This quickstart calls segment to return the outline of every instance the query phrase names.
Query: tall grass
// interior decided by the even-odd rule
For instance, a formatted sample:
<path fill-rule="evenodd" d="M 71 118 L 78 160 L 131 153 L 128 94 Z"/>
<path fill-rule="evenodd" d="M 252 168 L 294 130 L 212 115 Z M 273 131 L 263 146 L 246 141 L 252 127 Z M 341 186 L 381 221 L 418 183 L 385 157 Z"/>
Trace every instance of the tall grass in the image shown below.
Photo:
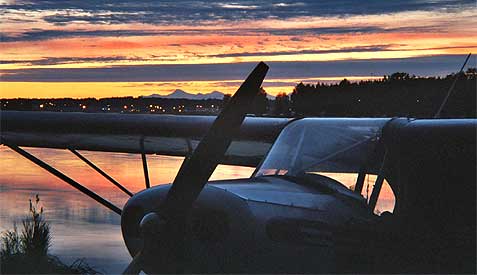
<path fill-rule="evenodd" d="M 9 230 L 0 234 L 0 274 L 97 274 L 99 273 L 81 260 L 77 260 L 73 264 L 69 265 L 64 264 L 55 256 L 49 254 L 48 251 L 51 245 L 51 236 L 49 223 L 43 218 L 43 208 L 40 204 L 40 198 L 36 195 L 33 203 L 30 198 L 29 212 L 27 217 L 23 219 L 21 232 L 19 232 L 15 224 L 13 230 Z"/>

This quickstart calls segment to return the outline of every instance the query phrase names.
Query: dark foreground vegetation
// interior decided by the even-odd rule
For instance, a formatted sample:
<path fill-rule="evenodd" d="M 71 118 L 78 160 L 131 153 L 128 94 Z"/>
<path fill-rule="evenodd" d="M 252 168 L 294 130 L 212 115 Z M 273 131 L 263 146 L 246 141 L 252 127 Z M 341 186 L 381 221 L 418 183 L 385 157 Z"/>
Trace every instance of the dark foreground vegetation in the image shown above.
<path fill-rule="evenodd" d="M 43 207 L 40 206 L 40 200 L 37 194 L 34 202 L 30 201 L 30 207 L 28 217 L 23 219 L 21 232 L 18 232 L 16 225 L 13 230 L 2 232 L 0 238 L 0 274 L 97 274 L 99 273 L 81 260 L 77 260 L 73 264 L 69 265 L 64 264 L 55 256 L 49 254 L 48 251 L 51 244 L 51 236 L 49 223 L 43 217 Z"/>
<path fill-rule="evenodd" d="M 462 117 L 473 118 L 477 117 L 476 106 L 476 94 L 477 72 L 475 68 L 470 68 L 465 72 L 444 77 L 419 77 L 402 72 L 398 72 L 378 80 L 362 81 L 353 83 L 345 79 L 338 83 L 330 84 L 319 83 L 315 84 L 298 83 L 289 95 L 285 92 L 278 94 L 274 100 L 268 100 L 264 89 L 256 99 L 252 107 L 251 113 L 260 116 L 274 116 L 297 117 L 301 116 L 354 117 L 405 117 L 426 118 L 433 117 L 446 95 L 454 80 L 458 80 L 442 112 L 440 117 Z M 76 99 L 67 98 L 59 99 L 0 99 L 0 110 L 48 111 L 71 112 L 106 112 L 168 114 L 196 114 L 213 115 L 219 113 L 225 102 L 230 99 L 230 95 L 225 95 L 223 100 L 217 99 L 199 100 L 133 97 L 110 98 L 94 99 L 96 98 Z"/>

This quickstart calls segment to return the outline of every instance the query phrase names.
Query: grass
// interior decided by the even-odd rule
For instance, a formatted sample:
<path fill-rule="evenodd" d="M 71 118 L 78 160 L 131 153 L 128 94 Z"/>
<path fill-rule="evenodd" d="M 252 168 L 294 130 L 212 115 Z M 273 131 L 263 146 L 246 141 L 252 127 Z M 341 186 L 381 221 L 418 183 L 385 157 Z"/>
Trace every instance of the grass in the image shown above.
<path fill-rule="evenodd" d="M 43 208 L 40 204 L 40 198 L 36 194 L 34 202 L 30 201 L 28 216 L 23 219 L 21 233 L 15 224 L 13 229 L 2 233 L 0 236 L 0 274 L 100 274 L 82 260 L 77 260 L 70 265 L 64 264 L 55 256 L 49 254 L 48 251 L 51 245 L 52 240 L 49 223 L 43 218 Z"/>

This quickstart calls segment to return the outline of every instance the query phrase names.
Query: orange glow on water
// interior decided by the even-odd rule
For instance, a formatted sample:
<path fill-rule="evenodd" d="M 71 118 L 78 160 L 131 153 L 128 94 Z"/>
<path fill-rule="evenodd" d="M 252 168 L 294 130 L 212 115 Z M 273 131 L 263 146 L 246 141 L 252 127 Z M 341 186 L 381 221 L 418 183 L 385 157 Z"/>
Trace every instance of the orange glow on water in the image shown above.
<path fill-rule="evenodd" d="M 121 207 L 129 197 L 71 153 L 65 150 L 51 149 L 27 148 L 28 151 L 64 173 L 73 179 L 83 184 L 88 188 L 115 202 Z M 2 173 L 0 173 L 0 183 L 4 185 L 12 184 L 21 185 L 38 184 L 39 190 L 43 188 L 74 191 L 76 190 L 42 169 L 2 145 L 0 152 L 2 159 Z M 122 153 L 86 152 L 80 152 L 133 193 L 143 190 L 145 186 L 142 164 L 140 155 Z M 151 186 L 168 183 L 173 181 L 183 159 L 182 157 L 176 157 L 149 155 L 147 156 Z M 253 171 L 253 168 L 220 165 L 210 179 L 214 180 L 249 177 Z M 68 201 L 67 197 L 62 198 Z M 86 201 L 90 199 L 85 197 Z"/>

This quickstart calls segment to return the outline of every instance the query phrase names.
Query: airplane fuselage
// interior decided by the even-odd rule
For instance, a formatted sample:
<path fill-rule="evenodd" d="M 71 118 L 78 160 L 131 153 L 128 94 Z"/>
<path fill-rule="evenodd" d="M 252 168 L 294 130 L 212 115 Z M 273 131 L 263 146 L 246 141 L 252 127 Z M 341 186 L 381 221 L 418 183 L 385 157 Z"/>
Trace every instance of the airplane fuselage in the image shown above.
<path fill-rule="evenodd" d="M 350 235 L 356 226 L 372 223 L 375 217 L 369 210 L 364 202 L 351 191 L 338 192 L 320 185 L 312 186 L 281 177 L 260 177 L 246 179 L 209 182 L 198 198 L 188 216 L 184 268 L 185 272 L 200 273 L 226 272 L 231 273 L 302 273 L 311 272 L 326 273 L 346 270 L 350 268 L 343 265 L 343 257 L 359 256 L 361 244 Z M 145 213 L 158 210 L 171 185 L 163 185 L 142 191 L 130 199 L 124 208 L 122 219 L 122 231 L 127 246 L 132 257 L 140 250 L 142 245 L 138 224 Z M 156 270 L 145 271 L 161 272 L 159 265 Z M 368 260 L 364 259 L 358 263 L 362 265 Z"/>

